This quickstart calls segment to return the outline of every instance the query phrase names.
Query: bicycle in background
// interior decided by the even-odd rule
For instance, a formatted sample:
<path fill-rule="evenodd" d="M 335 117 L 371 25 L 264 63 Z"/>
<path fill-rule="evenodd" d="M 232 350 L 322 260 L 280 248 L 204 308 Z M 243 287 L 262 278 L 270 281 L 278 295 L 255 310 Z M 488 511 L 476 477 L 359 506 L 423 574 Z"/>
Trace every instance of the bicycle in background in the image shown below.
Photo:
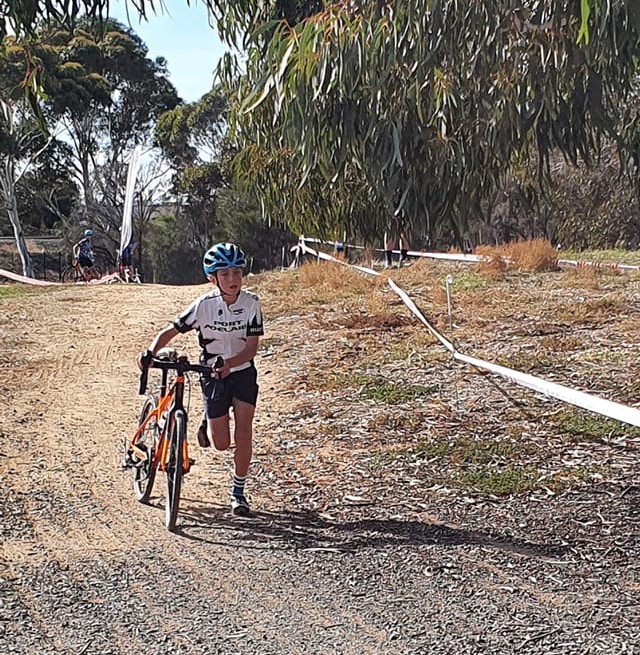
<path fill-rule="evenodd" d="M 192 463 L 188 455 L 187 430 L 187 411 L 184 406 L 185 383 L 188 371 L 211 376 L 211 367 L 199 364 L 191 364 L 185 356 L 178 356 L 175 350 L 164 350 L 154 357 L 148 350 L 142 358 L 142 371 L 140 376 L 139 395 L 145 395 L 149 368 L 161 369 L 161 380 L 159 394 L 151 394 L 146 400 L 139 415 L 138 427 L 130 442 L 125 444 L 123 467 L 132 469 L 134 494 L 139 502 L 148 504 L 158 469 L 166 474 L 165 512 L 165 524 L 168 530 L 175 531 L 179 507 L 183 476 L 189 472 Z M 176 373 L 170 381 L 170 373 Z"/>
<path fill-rule="evenodd" d="M 94 265 L 90 267 L 81 267 L 77 259 L 74 259 L 73 262 L 64 269 L 61 276 L 61 281 L 74 283 L 85 282 L 89 283 L 92 279 L 98 279 L 103 275 L 98 267 Z"/>

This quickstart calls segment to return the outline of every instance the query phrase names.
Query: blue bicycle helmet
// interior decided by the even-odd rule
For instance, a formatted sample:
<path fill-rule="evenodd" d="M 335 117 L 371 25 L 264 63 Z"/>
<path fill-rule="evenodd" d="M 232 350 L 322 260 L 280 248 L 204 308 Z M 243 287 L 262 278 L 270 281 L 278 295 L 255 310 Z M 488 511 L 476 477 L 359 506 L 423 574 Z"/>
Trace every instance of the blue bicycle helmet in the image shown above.
<path fill-rule="evenodd" d="M 88 229 L 84 231 L 84 237 L 89 237 L 93 236 L 93 231 L 90 229 Z"/>
<path fill-rule="evenodd" d="M 229 268 L 244 268 L 246 264 L 245 255 L 237 245 L 229 243 L 218 243 L 208 250 L 205 254 L 203 260 L 203 269 L 206 276 L 216 273 L 217 271 Z"/>

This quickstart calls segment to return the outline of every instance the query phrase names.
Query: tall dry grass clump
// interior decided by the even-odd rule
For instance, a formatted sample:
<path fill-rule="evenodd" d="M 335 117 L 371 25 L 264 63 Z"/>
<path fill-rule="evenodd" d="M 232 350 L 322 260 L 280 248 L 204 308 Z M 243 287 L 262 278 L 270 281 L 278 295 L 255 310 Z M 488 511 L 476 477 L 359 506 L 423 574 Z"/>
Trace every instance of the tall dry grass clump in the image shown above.
<path fill-rule="evenodd" d="M 473 253 L 483 258 L 476 265 L 477 271 L 482 275 L 494 280 L 500 280 L 504 278 L 504 274 L 508 267 L 508 262 L 502 250 L 502 247 L 480 246 Z"/>
<path fill-rule="evenodd" d="M 484 261 L 479 264 L 478 268 L 484 272 L 503 272 L 508 268 L 516 268 L 520 270 L 535 272 L 552 269 L 556 266 L 557 258 L 557 252 L 550 242 L 544 239 L 536 239 L 516 241 L 496 246 L 479 246 L 474 253 L 484 257 Z"/>
<path fill-rule="evenodd" d="M 379 286 L 384 284 L 384 280 L 370 278 L 354 270 L 335 263 L 322 261 L 305 263 L 298 269 L 271 276 L 262 275 L 259 293 L 268 299 L 273 312 L 285 311 L 289 313 L 313 306 L 331 306 L 346 302 L 355 307 L 365 301 L 376 297 Z"/>
<path fill-rule="evenodd" d="M 544 239 L 538 238 L 537 239 L 518 241 L 506 244 L 507 254 L 508 259 L 516 266 L 522 270 L 531 271 L 538 271 L 549 270 L 555 267 L 558 255 L 556 250 L 550 242 Z"/>

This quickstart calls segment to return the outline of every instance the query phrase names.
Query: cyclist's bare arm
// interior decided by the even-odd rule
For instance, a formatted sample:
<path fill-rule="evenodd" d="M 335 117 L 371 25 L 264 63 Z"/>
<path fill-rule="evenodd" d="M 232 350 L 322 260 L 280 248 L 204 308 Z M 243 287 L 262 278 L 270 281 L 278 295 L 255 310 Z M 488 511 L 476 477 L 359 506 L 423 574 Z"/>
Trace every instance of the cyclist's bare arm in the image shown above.
<path fill-rule="evenodd" d="M 173 338 L 179 334 L 178 330 L 173 325 L 169 325 L 158 333 L 149 347 L 149 351 L 154 355 L 161 349 L 168 345 Z M 138 355 L 137 365 L 142 371 L 142 361 L 141 361 L 143 353 Z"/>
<path fill-rule="evenodd" d="M 257 352 L 259 337 L 257 336 L 249 336 L 246 340 L 244 348 L 237 354 L 225 360 L 223 366 L 216 369 L 220 377 L 224 378 L 230 373 L 230 369 L 241 365 L 252 360 L 255 356 Z"/>

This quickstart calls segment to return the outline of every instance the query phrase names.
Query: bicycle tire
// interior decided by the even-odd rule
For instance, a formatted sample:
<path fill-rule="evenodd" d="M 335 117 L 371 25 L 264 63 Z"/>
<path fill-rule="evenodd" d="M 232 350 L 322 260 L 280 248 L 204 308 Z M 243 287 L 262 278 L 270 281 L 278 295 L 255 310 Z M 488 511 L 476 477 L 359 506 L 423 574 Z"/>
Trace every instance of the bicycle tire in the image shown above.
<path fill-rule="evenodd" d="M 61 277 L 61 282 L 70 282 L 75 283 L 79 280 L 80 274 L 78 268 L 74 266 L 70 265 L 63 270 Z"/>
<path fill-rule="evenodd" d="M 157 462 L 154 461 L 155 449 L 157 441 L 157 423 L 155 419 L 151 419 L 145 429 L 139 436 L 136 442 L 136 445 L 147 452 L 147 456 L 146 460 L 133 468 L 133 487 L 135 495 L 138 501 L 142 503 L 148 503 L 154 485 L 157 469 Z M 140 415 L 138 425 L 141 425 L 149 414 L 155 410 L 157 406 L 157 402 L 155 396 L 149 396 L 143 406 Z"/>
<path fill-rule="evenodd" d="M 165 503 L 165 525 L 169 531 L 174 531 L 176 526 L 180 500 L 183 472 L 183 444 L 186 439 L 186 416 L 183 411 L 179 410 L 173 414 L 173 424 L 171 428 L 170 441 L 168 451 L 168 461 L 166 467 L 166 473 L 167 489 Z"/>

